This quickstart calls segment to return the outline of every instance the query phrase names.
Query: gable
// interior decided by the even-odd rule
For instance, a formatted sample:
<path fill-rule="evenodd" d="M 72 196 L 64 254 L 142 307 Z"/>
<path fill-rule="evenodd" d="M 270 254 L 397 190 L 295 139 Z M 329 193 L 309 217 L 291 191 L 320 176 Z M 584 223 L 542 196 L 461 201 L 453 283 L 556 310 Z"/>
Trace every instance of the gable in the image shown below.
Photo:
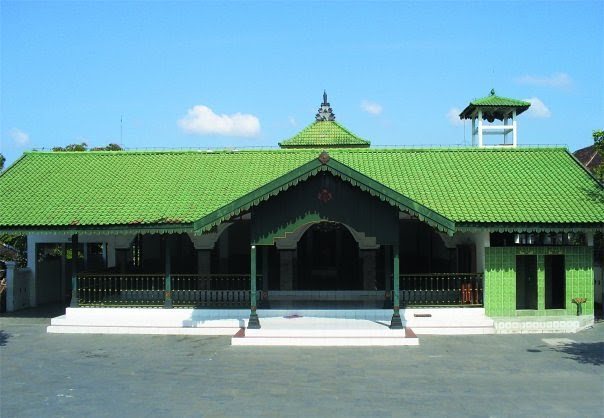
<path fill-rule="evenodd" d="M 276 239 L 282 238 L 308 224 L 326 221 L 341 223 L 376 239 L 377 243 L 390 245 L 398 243 L 397 229 L 391 227 L 398 222 L 398 209 L 376 197 L 375 197 L 328 171 L 322 171 L 302 182 L 252 208 L 252 242 L 261 245 L 272 245 Z"/>

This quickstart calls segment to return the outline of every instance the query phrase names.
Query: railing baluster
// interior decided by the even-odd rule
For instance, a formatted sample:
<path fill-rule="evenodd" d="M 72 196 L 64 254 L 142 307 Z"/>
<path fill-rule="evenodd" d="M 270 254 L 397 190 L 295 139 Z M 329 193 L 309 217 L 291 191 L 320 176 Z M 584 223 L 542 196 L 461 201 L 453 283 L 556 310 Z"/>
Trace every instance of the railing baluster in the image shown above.
<path fill-rule="evenodd" d="M 483 275 L 479 273 L 430 273 L 426 274 L 404 274 L 400 275 L 402 304 L 412 306 L 462 306 L 464 305 L 479 306 L 483 304 Z"/>

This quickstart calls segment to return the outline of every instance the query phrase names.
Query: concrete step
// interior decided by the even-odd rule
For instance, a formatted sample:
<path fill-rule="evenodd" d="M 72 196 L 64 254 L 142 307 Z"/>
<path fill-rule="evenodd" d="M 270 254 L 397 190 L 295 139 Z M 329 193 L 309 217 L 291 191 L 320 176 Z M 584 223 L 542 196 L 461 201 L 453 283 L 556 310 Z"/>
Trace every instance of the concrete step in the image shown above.
<path fill-rule="evenodd" d="M 317 347 L 343 347 L 410 346 L 415 346 L 419 345 L 419 340 L 410 328 L 406 328 L 405 335 L 379 336 L 373 335 L 369 336 L 362 333 L 354 334 L 349 333 L 345 336 L 323 335 L 310 335 L 306 332 L 301 335 L 275 336 L 265 336 L 260 333 L 250 336 L 246 335 L 249 330 L 240 330 L 231 340 L 231 345 L 236 346 L 294 346 Z"/>
<path fill-rule="evenodd" d="M 224 328 L 219 327 L 205 328 L 169 327 L 162 327 L 150 326 L 146 327 L 134 326 L 98 326 L 82 325 L 84 326 L 70 325 L 65 326 L 59 325 L 51 325 L 47 327 L 47 333 L 76 334 L 127 334 L 150 335 L 188 335 L 211 336 L 232 336 L 241 329 L 232 327 Z"/>
<path fill-rule="evenodd" d="M 231 339 L 231 345 L 260 346 L 393 346 L 418 345 L 419 341 L 410 329 L 390 329 L 387 324 L 379 322 L 366 320 L 335 318 L 322 318 L 290 317 L 288 318 L 267 318 L 262 321 L 260 329 L 246 329 L 239 332 Z"/>

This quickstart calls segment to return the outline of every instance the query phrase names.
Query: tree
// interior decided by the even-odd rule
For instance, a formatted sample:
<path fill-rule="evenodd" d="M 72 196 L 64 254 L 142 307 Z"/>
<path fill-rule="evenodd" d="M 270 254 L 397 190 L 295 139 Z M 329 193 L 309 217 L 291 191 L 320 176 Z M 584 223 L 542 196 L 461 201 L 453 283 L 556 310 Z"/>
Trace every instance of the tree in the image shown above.
<path fill-rule="evenodd" d="M 87 151 L 88 147 L 88 145 L 84 142 L 80 144 L 71 144 L 64 147 L 53 147 L 52 150 L 56 152 L 63 151 Z"/>
<path fill-rule="evenodd" d="M 11 247 L 17 251 L 18 255 L 15 260 L 13 260 L 17 262 L 18 267 L 25 267 L 27 264 L 27 240 L 25 235 L 18 235 L 0 234 L 0 244 L 5 244 Z"/>
<path fill-rule="evenodd" d="M 1 154 L 0 155 L 0 171 L 2 171 L 4 166 L 5 161 L 5 157 Z"/>
<path fill-rule="evenodd" d="M 111 143 L 104 147 L 97 147 L 90 149 L 93 151 L 120 151 L 124 149 L 119 145 L 114 143 Z"/>
<path fill-rule="evenodd" d="M 53 151 L 57 152 L 62 151 L 81 152 L 88 151 L 88 144 L 84 143 L 77 144 L 71 144 L 64 147 L 53 147 Z M 104 147 L 96 147 L 89 150 L 93 151 L 119 151 L 124 149 L 120 145 L 111 143 Z"/>
<path fill-rule="evenodd" d="M 600 156 L 603 161 L 604 159 L 604 130 L 595 130 L 593 132 L 594 146 L 596 150 Z M 604 181 L 604 163 L 600 163 L 594 170 L 595 175 L 600 181 Z"/>

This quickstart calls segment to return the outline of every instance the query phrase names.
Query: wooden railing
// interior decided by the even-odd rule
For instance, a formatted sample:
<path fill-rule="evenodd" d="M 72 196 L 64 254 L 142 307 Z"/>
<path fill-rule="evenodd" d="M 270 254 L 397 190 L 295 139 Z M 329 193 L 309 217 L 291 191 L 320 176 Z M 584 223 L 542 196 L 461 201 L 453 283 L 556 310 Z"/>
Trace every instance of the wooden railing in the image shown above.
<path fill-rule="evenodd" d="M 97 306 L 112 305 L 135 306 L 152 306 L 164 304 L 165 276 L 162 274 L 103 274 L 83 273 L 78 275 L 77 280 L 77 293 L 80 306 Z"/>
<path fill-rule="evenodd" d="M 235 307 L 249 307 L 250 303 L 250 275 L 228 274 L 224 274 L 220 275 L 216 274 L 203 275 L 191 274 L 176 274 L 172 276 L 172 297 L 174 305 L 179 306 L 189 306 L 212 307 L 216 306 Z M 257 275 L 257 286 L 261 289 L 261 277 Z"/>
<path fill-rule="evenodd" d="M 250 274 L 170 274 L 171 290 L 166 289 L 166 276 L 162 274 L 112 274 L 80 273 L 76 280 L 79 306 L 165 306 L 166 298 L 176 307 L 250 307 Z M 435 273 L 431 274 L 400 274 L 400 302 L 402 307 L 409 306 L 483 306 L 483 275 L 476 273 Z M 300 297 L 305 296 L 311 300 L 317 297 L 309 292 L 300 291 Z M 358 296 L 359 301 L 365 300 L 369 297 L 362 290 Z M 257 288 L 262 290 L 262 276 L 257 276 Z"/>
<path fill-rule="evenodd" d="M 400 275 L 400 301 L 402 306 L 479 306 L 483 305 L 483 275 L 479 273 L 431 273 L 429 274 L 406 274 Z"/>
<path fill-rule="evenodd" d="M 221 307 L 249 307 L 250 301 L 250 276 L 244 274 L 204 275 L 176 274 L 170 275 L 171 283 L 171 291 L 166 291 L 166 274 L 113 274 L 79 273 L 76 282 L 77 286 L 78 304 L 84 306 L 164 306 L 168 294 L 174 306 L 184 307 L 188 306 Z M 258 277 L 258 288 L 261 288 L 261 277 Z"/>

